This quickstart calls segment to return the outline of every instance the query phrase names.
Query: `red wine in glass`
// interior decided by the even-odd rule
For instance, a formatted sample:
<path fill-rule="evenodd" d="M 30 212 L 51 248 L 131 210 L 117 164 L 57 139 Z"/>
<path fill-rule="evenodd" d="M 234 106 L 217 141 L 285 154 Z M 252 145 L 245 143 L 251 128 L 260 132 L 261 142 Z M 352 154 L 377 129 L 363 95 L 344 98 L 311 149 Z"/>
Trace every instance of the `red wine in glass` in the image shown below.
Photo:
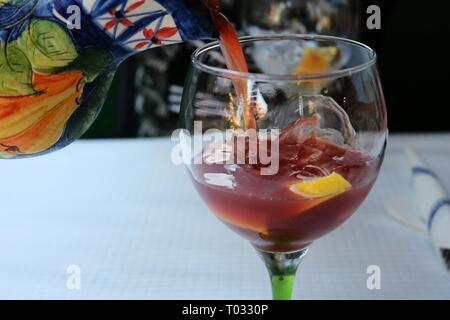
<path fill-rule="evenodd" d="M 303 139 L 291 133 L 295 128 L 290 127 L 282 131 L 279 140 L 279 169 L 276 175 L 261 175 L 262 163 L 236 166 L 231 173 L 227 164 L 206 162 L 193 168 L 195 177 L 209 177 L 209 181 L 200 181 L 194 179 L 195 186 L 206 203 L 219 219 L 253 244 L 258 249 L 269 252 L 294 252 L 305 248 L 314 241 L 334 230 L 351 216 L 365 199 L 377 178 L 380 161 L 357 151 L 336 145 L 313 135 Z M 351 184 L 351 188 L 338 194 L 319 197 L 300 196 L 292 187 L 303 182 L 326 177 L 334 173 L 338 174 Z M 226 176 L 232 176 L 234 188 L 226 188 L 215 182 L 213 177 Z M 210 158 L 214 155 L 215 147 L 204 150 L 203 159 Z M 246 163 L 251 163 L 247 157 Z"/>

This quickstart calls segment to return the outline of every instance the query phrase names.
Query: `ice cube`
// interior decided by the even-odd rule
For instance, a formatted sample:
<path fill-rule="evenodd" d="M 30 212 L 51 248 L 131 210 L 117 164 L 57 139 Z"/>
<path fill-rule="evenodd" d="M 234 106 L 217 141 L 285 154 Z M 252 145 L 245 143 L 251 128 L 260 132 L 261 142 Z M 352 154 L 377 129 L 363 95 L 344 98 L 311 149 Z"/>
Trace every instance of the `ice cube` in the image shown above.
<path fill-rule="evenodd" d="M 268 46 L 266 41 L 258 42 L 257 40 L 254 44 L 251 55 L 255 64 L 259 71 L 265 74 L 277 75 L 287 75 L 292 73 L 292 71 L 302 58 L 303 52 L 303 47 L 298 45 L 297 41 L 273 41 L 271 46 Z"/>
<path fill-rule="evenodd" d="M 224 165 L 225 170 L 230 173 L 235 173 L 239 168 L 239 166 L 235 164 L 228 164 Z"/>
<path fill-rule="evenodd" d="M 232 157 L 233 153 L 233 145 L 227 142 L 219 141 L 214 143 L 213 143 L 206 147 L 203 153 L 203 159 L 205 163 L 209 165 L 216 164 L 224 164 L 230 161 Z"/>
<path fill-rule="evenodd" d="M 267 115 L 266 120 L 273 127 L 284 128 L 282 135 L 283 138 L 300 143 L 314 134 L 317 137 L 328 141 L 340 146 L 354 147 L 356 144 L 356 133 L 346 112 L 333 98 L 321 95 L 315 95 L 311 96 L 297 96 L 297 101 L 295 104 L 292 98 L 289 103 L 270 111 Z"/>
<path fill-rule="evenodd" d="M 205 174 L 204 175 L 204 179 L 206 183 L 213 186 L 222 187 L 230 189 L 234 189 L 235 185 L 235 178 L 231 175 L 226 174 L 222 173 L 207 173 Z"/>
<path fill-rule="evenodd" d="M 347 146 L 354 147 L 356 142 L 356 132 L 352 125 L 349 117 L 345 110 L 331 97 L 320 95 L 314 95 L 312 96 L 300 96 L 300 107 L 299 111 L 301 116 L 306 118 L 315 117 L 319 119 L 314 132 L 318 137 L 342 146 Z"/>

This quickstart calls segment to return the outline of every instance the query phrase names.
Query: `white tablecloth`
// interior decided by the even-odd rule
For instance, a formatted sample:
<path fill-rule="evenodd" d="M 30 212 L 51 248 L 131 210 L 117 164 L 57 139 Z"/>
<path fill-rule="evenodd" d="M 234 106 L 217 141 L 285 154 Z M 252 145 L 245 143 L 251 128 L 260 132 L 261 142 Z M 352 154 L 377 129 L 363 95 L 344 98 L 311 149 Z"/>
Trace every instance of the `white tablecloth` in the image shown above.
<path fill-rule="evenodd" d="M 152 140 L 85 141 L 76 143 L 63 151 L 40 158 L 16 161 L 0 161 L 0 191 L 1 197 L 0 220 L 0 298 L 42 299 L 270 299 L 269 280 L 263 265 L 249 244 L 222 225 L 208 210 L 194 190 L 184 168 L 174 166 L 170 160 L 171 142 L 166 139 Z M 450 278 L 426 237 L 414 233 L 393 221 L 385 214 L 383 202 L 408 190 L 409 182 L 401 147 L 409 143 L 418 146 L 450 188 L 450 135 L 393 137 L 381 177 L 370 197 L 350 221 L 333 233 L 315 243 L 299 272 L 294 296 L 298 299 L 368 299 L 427 298 L 450 299 Z M 366 268 L 375 264 L 381 268 L 381 290 L 368 290 L 366 283 L 368 276 Z M 79 266 L 81 273 L 81 290 L 68 290 L 68 266 Z"/>

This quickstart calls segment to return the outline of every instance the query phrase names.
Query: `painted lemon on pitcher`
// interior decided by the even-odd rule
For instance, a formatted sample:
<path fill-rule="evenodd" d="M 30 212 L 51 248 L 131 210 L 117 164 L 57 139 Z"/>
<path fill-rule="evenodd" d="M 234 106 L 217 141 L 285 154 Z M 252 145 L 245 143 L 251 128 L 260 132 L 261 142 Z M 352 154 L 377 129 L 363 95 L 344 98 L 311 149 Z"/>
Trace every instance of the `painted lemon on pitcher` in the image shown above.
<path fill-rule="evenodd" d="M 42 152 L 53 146 L 61 137 L 67 122 L 79 106 L 84 86 L 86 81 L 82 71 L 63 71 L 79 56 L 71 40 L 63 29 L 56 23 L 44 20 L 37 20 L 31 22 L 16 40 L 0 46 L 0 73 L 2 77 L 0 84 L 0 156 L 7 157 L 24 154 L 30 155 Z"/>

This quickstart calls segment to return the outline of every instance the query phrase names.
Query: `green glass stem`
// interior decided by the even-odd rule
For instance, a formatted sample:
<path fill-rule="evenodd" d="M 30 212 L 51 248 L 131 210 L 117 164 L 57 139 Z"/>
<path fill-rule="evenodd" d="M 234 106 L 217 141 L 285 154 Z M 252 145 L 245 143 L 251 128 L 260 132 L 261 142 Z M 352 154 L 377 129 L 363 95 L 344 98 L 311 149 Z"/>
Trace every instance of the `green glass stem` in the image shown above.
<path fill-rule="evenodd" d="M 260 256 L 264 262 L 269 272 L 271 278 L 273 298 L 275 300 L 291 300 L 297 271 L 302 260 L 309 250 L 307 248 L 296 252 L 286 253 L 273 253 L 257 250 Z"/>
<path fill-rule="evenodd" d="M 276 276 L 271 276 L 272 280 L 272 288 L 273 300 L 291 300 L 292 298 L 293 287 L 295 280 L 295 275 L 285 276 L 278 276 L 274 275 Z"/>

